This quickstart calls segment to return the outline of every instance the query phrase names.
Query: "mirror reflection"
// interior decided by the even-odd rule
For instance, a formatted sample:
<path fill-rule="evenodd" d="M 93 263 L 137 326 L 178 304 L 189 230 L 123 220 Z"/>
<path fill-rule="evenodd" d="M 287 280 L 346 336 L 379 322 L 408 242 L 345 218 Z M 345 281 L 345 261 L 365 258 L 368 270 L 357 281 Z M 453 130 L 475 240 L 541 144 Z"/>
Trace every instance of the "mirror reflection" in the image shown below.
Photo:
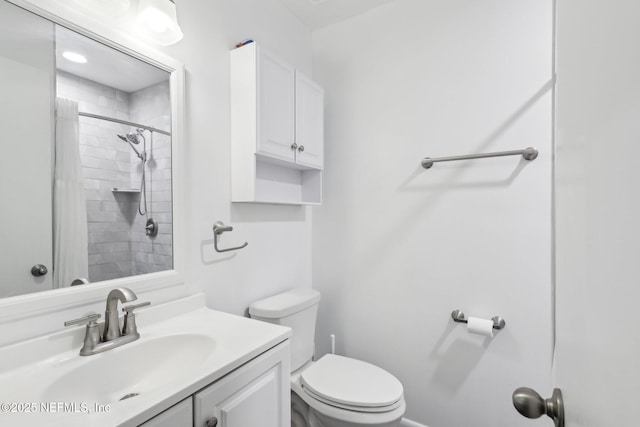
<path fill-rule="evenodd" d="M 5 256 L 0 257 L 0 270 L 4 276 L 0 284 L 0 298 L 172 269 L 171 118 L 170 73 L 2 1 L 0 5 L 0 88 L 5 96 L 0 111 L 0 122 L 5 152 L 0 161 L 0 194 L 5 202 L 0 217 L 0 238 Z"/>

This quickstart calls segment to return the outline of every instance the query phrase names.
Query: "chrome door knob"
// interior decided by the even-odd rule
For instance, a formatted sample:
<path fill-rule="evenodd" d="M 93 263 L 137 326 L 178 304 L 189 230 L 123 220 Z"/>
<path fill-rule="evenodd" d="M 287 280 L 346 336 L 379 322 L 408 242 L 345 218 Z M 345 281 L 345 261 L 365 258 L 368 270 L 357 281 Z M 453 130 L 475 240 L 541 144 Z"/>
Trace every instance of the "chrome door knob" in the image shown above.
<path fill-rule="evenodd" d="M 561 391 L 557 387 L 553 392 L 552 397 L 548 399 L 544 399 L 533 389 L 526 387 L 517 388 L 513 393 L 512 398 L 514 406 L 520 414 L 528 418 L 538 418 L 545 414 L 554 420 L 555 427 L 564 427 L 564 405 Z"/>
<path fill-rule="evenodd" d="M 41 264 L 37 264 L 33 266 L 31 270 L 31 274 L 36 277 L 45 276 L 48 272 L 48 270 L 46 266 Z"/>
<path fill-rule="evenodd" d="M 215 417 L 213 417 L 206 421 L 206 427 L 216 427 L 218 423 L 218 419 Z"/>
<path fill-rule="evenodd" d="M 299 152 L 303 152 L 304 150 L 304 145 L 301 145 L 298 149 Z"/>
<path fill-rule="evenodd" d="M 292 145 L 291 143 L 291 149 L 294 150 L 298 149 L 298 147 L 297 143 L 293 143 Z"/>

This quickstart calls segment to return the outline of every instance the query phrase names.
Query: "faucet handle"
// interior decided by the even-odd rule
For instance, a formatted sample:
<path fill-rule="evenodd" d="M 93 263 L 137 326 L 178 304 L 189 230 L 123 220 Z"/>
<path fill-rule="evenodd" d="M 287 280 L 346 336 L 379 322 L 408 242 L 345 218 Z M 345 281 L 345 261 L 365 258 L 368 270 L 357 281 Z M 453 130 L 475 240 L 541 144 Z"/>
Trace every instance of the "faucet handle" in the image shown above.
<path fill-rule="evenodd" d="M 146 306 L 148 306 L 152 303 L 148 301 L 147 302 L 139 303 L 140 304 L 129 305 L 122 308 L 122 311 L 126 313 L 127 315 L 133 312 L 133 310 Z"/>
<path fill-rule="evenodd" d="M 139 335 L 137 331 L 137 327 L 135 319 L 135 315 L 134 310 L 138 308 L 150 305 L 151 303 L 147 301 L 142 303 L 126 306 L 122 308 L 122 311 L 126 313 L 124 319 L 123 332 L 122 330 L 123 335 Z"/>
<path fill-rule="evenodd" d="M 100 314 L 92 313 L 80 318 L 71 320 L 64 322 L 65 327 L 74 325 L 87 324 L 86 328 L 83 347 L 80 350 L 80 355 L 85 356 L 93 354 L 93 351 L 100 342 L 100 328 L 96 322 L 101 316 Z"/>
<path fill-rule="evenodd" d="M 86 316 L 80 318 L 67 321 L 64 322 L 64 326 L 68 327 L 69 326 L 77 325 L 86 324 L 89 326 L 93 326 L 96 325 L 97 320 L 100 319 L 101 315 L 97 313 L 93 313 Z"/>

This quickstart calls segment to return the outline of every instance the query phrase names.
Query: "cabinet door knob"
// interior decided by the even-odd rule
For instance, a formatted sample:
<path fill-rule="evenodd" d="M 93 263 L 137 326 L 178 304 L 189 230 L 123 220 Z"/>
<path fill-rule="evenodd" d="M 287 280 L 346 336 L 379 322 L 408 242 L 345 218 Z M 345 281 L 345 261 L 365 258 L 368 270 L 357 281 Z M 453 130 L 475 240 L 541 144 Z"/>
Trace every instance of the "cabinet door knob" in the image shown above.
<path fill-rule="evenodd" d="M 218 419 L 216 417 L 212 417 L 206 421 L 206 427 L 216 427 L 218 423 Z"/>
<path fill-rule="evenodd" d="M 293 143 L 291 146 L 291 149 L 294 150 L 298 149 L 298 147 L 297 143 Z"/>
<path fill-rule="evenodd" d="M 301 145 L 298 149 L 299 152 L 303 152 L 304 150 L 304 145 Z"/>

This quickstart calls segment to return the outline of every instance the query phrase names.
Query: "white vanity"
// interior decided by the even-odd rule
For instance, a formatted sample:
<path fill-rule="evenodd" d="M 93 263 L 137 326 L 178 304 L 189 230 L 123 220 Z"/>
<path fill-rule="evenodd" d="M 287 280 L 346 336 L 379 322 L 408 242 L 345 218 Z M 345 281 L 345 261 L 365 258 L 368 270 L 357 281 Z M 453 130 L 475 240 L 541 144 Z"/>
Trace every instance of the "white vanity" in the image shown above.
<path fill-rule="evenodd" d="M 197 426 L 242 427 L 253 426 L 280 427 L 290 424 L 289 357 L 289 329 L 209 309 L 205 306 L 204 295 L 201 294 L 142 309 L 137 315 L 138 330 L 141 336 L 137 341 L 92 356 L 79 356 L 85 328 L 81 326 L 0 348 L 0 358 L 3 362 L 0 383 L 11 386 L 0 389 L 0 401 L 4 404 L 0 416 L 0 425 L 23 426 L 41 425 L 54 426 L 115 426 L 176 427 Z"/>

